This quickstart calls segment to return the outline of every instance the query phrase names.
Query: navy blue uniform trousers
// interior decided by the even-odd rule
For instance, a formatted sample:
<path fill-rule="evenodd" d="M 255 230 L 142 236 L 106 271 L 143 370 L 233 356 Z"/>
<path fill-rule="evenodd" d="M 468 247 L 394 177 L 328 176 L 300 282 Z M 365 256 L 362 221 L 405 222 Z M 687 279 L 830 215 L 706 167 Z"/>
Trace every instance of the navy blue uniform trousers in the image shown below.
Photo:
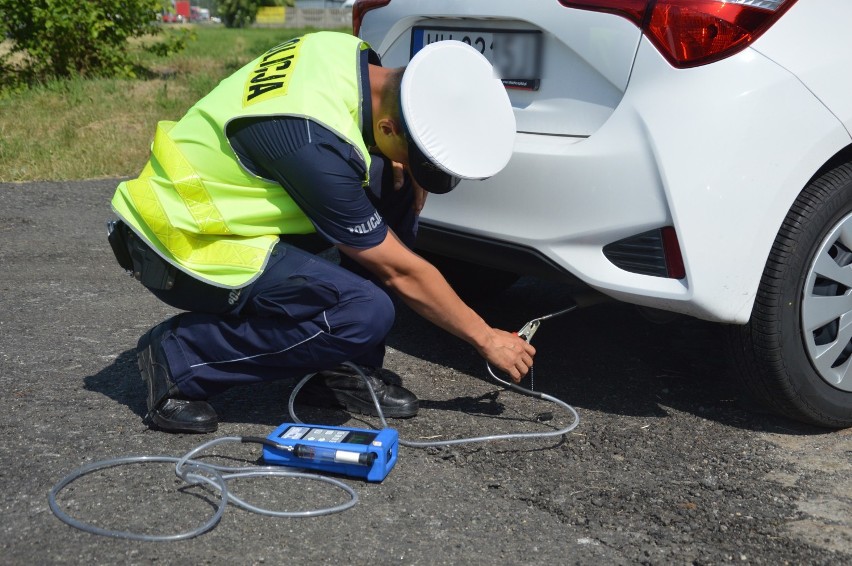
<path fill-rule="evenodd" d="M 225 289 L 209 285 L 179 271 L 172 289 L 166 290 L 149 289 L 162 301 L 185 312 L 171 318 L 172 331 L 165 336 L 162 344 L 174 381 L 183 395 L 192 399 L 205 399 L 232 386 L 299 377 L 311 372 L 334 367 L 345 361 L 380 368 L 384 355 L 384 341 L 393 324 L 395 313 L 393 302 L 384 289 L 360 273 L 357 264 L 345 258 L 338 264 L 325 260 L 283 239 L 275 247 L 265 270 L 255 282 L 241 289 Z M 385 222 L 409 245 L 414 242 L 417 220 L 412 208 L 414 192 L 408 181 L 400 190 L 393 190 L 391 167 L 384 159 L 376 156 L 372 160 L 370 197 Z"/>

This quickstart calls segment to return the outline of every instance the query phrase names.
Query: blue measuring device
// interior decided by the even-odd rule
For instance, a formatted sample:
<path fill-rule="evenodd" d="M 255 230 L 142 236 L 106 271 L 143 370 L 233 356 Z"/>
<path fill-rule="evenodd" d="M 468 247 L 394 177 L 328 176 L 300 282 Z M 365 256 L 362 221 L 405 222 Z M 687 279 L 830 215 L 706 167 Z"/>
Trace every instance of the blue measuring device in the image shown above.
<path fill-rule="evenodd" d="M 266 439 L 278 446 L 263 444 L 263 460 L 270 464 L 310 469 L 363 478 L 373 482 L 381 482 L 388 474 L 396 463 L 399 448 L 397 431 L 389 428 L 376 430 L 288 423 L 284 423 L 275 429 Z"/>

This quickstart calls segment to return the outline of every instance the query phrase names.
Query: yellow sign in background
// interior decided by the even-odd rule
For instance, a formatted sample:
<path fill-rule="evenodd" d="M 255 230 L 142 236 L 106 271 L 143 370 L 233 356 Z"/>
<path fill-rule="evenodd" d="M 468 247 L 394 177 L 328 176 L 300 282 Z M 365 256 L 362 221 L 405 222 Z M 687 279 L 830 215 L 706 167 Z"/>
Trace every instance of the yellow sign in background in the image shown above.
<path fill-rule="evenodd" d="M 286 11 L 284 6 L 276 6 L 274 7 L 262 7 L 258 8 L 256 20 L 256 24 L 263 25 L 270 25 L 281 24 L 285 22 Z"/>

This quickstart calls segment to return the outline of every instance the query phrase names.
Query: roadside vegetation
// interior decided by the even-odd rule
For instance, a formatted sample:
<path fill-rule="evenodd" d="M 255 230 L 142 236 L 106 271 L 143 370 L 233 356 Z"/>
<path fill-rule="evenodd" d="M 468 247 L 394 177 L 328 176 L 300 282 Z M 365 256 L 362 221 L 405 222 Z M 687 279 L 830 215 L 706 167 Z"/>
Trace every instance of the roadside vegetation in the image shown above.
<path fill-rule="evenodd" d="M 0 90 L 0 182 L 40 180 L 66 180 L 118 176 L 132 176 L 139 172 L 146 161 L 156 124 L 160 120 L 175 120 L 226 76 L 273 45 L 311 30 L 254 28 L 231 29 L 215 25 L 177 26 L 165 33 L 181 33 L 181 28 L 191 31 L 191 37 L 182 51 L 163 57 L 145 48 L 151 38 L 132 38 L 130 52 L 135 69 L 145 69 L 134 78 L 81 78 L 53 79 L 29 86 Z M 0 44 L 0 50 L 10 48 L 7 44 Z"/>

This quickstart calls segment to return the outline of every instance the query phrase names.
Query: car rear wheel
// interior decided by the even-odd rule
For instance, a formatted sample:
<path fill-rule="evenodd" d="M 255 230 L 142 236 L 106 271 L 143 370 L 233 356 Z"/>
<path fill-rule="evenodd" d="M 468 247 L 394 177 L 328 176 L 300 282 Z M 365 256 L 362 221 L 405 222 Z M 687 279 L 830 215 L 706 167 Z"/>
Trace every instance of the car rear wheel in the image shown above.
<path fill-rule="evenodd" d="M 747 325 L 731 327 L 729 343 L 736 368 L 748 390 L 760 401 L 776 412 L 798 420 L 821 426 L 841 428 L 852 426 L 852 163 L 846 163 L 820 176 L 804 189 L 788 214 L 777 236 L 762 277 L 751 319 Z"/>

